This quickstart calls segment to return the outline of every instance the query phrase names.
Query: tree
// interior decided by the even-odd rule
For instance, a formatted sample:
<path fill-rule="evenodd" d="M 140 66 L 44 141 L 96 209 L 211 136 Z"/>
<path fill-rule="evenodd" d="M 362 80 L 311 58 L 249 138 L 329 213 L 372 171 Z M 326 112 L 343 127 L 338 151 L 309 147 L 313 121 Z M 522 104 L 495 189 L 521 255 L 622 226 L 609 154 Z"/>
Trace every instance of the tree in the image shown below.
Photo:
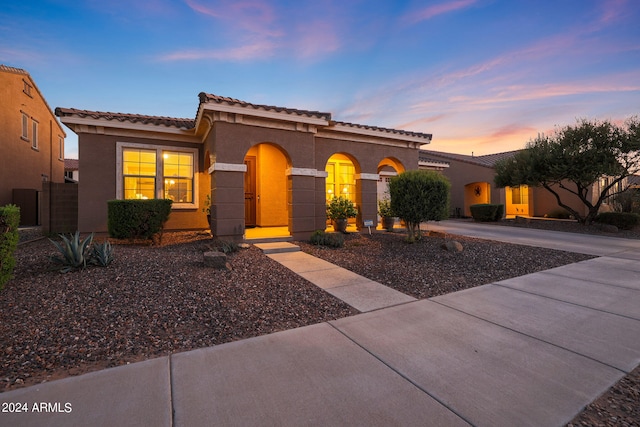
<path fill-rule="evenodd" d="M 424 221 L 446 219 L 449 214 L 449 200 L 450 184 L 447 178 L 436 172 L 432 171 L 410 170 L 392 178 L 389 183 L 389 191 L 391 199 L 391 210 L 406 223 L 408 230 L 408 240 L 412 242 L 422 237 L 419 228 L 420 223 Z"/>
<path fill-rule="evenodd" d="M 515 186 L 524 184 L 543 187 L 554 195 L 558 204 L 572 214 L 580 223 L 589 224 L 593 221 L 605 199 L 624 191 L 622 184 L 625 178 L 640 171 L 640 121 L 635 117 L 626 121 L 622 126 L 606 121 L 579 120 L 575 126 L 568 126 L 556 130 L 552 136 L 541 135 L 528 143 L 527 147 L 511 158 L 502 160 L 496 164 L 496 173 L 495 182 L 498 187 Z M 558 188 L 563 189 L 576 196 L 586 206 L 587 214 L 582 213 L 568 205 L 561 198 Z M 591 190 L 595 190 L 594 184 L 603 177 L 608 177 L 607 184 L 591 197 Z"/>

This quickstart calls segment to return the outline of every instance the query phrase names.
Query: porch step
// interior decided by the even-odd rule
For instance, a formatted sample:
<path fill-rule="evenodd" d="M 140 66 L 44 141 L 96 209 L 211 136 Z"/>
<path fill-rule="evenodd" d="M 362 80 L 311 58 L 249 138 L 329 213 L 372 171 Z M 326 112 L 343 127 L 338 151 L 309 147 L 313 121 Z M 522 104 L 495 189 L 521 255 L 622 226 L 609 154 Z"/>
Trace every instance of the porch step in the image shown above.
<path fill-rule="evenodd" d="M 269 243 L 256 243 L 253 245 L 260 249 L 266 254 L 286 253 L 293 252 L 300 252 L 300 247 L 296 245 L 290 243 L 284 242 L 271 242 Z"/>
<path fill-rule="evenodd" d="M 292 241 L 294 240 L 292 236 L 283 236 L 277 237 L 271 237 L 249 238 L 245 238 L 246 243 L 254 244 L 268 243 L 287 242 Z"/>

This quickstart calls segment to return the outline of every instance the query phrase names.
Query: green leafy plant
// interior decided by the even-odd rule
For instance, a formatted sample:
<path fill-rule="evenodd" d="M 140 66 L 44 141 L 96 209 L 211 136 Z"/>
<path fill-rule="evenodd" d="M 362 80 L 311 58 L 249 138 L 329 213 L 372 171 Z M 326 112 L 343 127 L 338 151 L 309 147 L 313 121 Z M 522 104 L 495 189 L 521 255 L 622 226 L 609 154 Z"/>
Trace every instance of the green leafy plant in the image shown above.
<path fill-rule="evenodd" d="M 390 218 L 395 216 L 392 209 L 391 208 L 391 201 L 388 199 L 383 199 L 378 201 L 378 212 L 381 217 L 386 218 Z"/>
<path fill-rule="evenodd" d="M 20 218 L 20 208 L 14 205 L 8 205 L 0 208 L 0 291 L 12 276 L 15 265 L 15 259 L 14 254 L 19 240 L 18 229 Z"/>
<path fill-rule="evenodd" d="M 310 243 L 315 245 L 335 248 L 344 247 L 344 238 L 343 234 L 335 233 L 327 233 L 322 230 L 317 230 L 313 232 L 310 238 Z"/>
<path fill-rule="evenodd" d="M 486 222 L 496 221 L 500 220 L 503 216 L 504 212 L 504 205 L 498 204 L 475 204 L 470 206 L 471 215 L 475 221 Z"/>
<path fill-rule="evenodd" d="M 331 220 L 345 219 L 350 218 L 356 217 L 358 212 L 354 205 L 352 201 L 344 197 L 341 196 L 332 198 L 326 208 L 327 217 Z"/>
<path fill-rule="evenodd" d="M 632 229 L 640 223 L 640 214 L 630 213 L 608 212 L 604 212 L 597 215 L 594 221 L 597 223 L 613 225 L 619 229 L 628 230 Z"/>
<path fill-rule="evenodd" d="M 157 234 L 161 234 L 165 223 L 168 219 L 171 212 L 172 201 L 169 199 L 150 199 L 148 200 L 111 200 L 107 202 L 108 208 L 108 231 L 110 236 L 115 238 L 126 239 L 142 238 L 151 239 Z"/>
<path fill-rule="evenodd" d="M 107 266 L 113 261 L 114 257 L 114 252 L 113 248 L 111 244 L 107 239 L 103 243 L 94 245 L 92 251 L 92 256 L 90 262 L 95 265 L 103 266 Z"/>
<path fill-rule="evenodd" d="M 51 256 L 51 260 L 62 265 L 60 272 L 64 273 L 79 269 L 86 268 L 91 256 L 91 245 L 93 240 L 94 234 L 92 233 L 83 240 L 80 237 L 79 231 L 76 231 L 75 235 L 66 236 L 61 234 L 62 243 L 49 239 L 61 254 L 57 256 Z"/>
<path fill-rule="evenodd" d="M 447 218 L 449 213 L 449 200 L 450 184 L 447 178 L 435 171 L 415 170 L 409 170 L 391 178 L 389 185 L 389 191 L 391 198 L 391 207 L 394 213 L 406 223 L 408 234 L 407 241 L 412 242 L 422 237 L 419 227 L 421 222 L 434 220 L 438 221 Z"/>

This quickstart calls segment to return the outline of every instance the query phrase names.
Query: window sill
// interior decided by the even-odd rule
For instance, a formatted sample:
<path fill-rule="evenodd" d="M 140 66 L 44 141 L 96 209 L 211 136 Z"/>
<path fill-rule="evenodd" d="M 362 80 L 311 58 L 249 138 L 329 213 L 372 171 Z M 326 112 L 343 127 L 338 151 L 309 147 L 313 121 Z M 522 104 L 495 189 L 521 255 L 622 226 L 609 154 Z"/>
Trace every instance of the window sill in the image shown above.
<path fill-rule="evenodd" d="M 40 151 L 38 147 L 33 147 L 32 145 L 31 149 L 34 151 L 40 152 L 38 151 Z"/>
<path fill-rule="evenodd" d="M 171 209 L 174 210 L 193 210 L 197 209 L 197 205 L 196 205 L 192 203 L 173 203 Z"/>
<path fill-rule="evenodd" d="M 22 136 L 21 135 L 20 139 L 26 142 L 30 142 L 30 139 L 26 137 Z"/>

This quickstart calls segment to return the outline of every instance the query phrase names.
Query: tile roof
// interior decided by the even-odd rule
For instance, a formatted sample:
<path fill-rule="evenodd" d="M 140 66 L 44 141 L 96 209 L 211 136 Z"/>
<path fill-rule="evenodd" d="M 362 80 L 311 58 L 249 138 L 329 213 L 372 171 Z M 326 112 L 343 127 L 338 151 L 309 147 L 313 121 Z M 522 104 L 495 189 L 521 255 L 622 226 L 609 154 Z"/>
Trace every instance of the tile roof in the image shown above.
<path fill-rule="evenodd" d="M 436 159 L 427 155 L 427 154 L 424 150 L 420 150 L 419 153 L 419 162 L 426 163 L 437 164 L 441 164 L 446 167 L 450 165 L 450 163 L 440 159 Z"/>
<path fill-rule="evenodd" d="M 225 103 L 229 105 L 252 108 L 258 110 L 271 111 L 280 113 L 281 112 L 297 115 L 324 119 L 328 121 L 331 120 L 331 113 L 305 110 L 294 109 L 267 105 L 254 104 L 232 98 L 219 96 L 218 95 L 202 92 L 199 94 L 200 104 L 211 102 L 221 104 Z"/>
<path fill-rule="evenodd" d="M 18 74 L 23 74 L 29 76 L 29 74 L 26 70 L 9 66 L 2 64 L 0 64 L 0 71 L 4 71 L 11 72 Z"/>
<path fill-rule="evenodd" d="M 79 160 L 77 159 L 69 159 L 65 158 L 64 161 L 64 169 L 65 171 L 74 170 L 78 170 L 79 168 Z"/>
<path fill-rule="evenodd" d="M 397 129 L 385 128 L 373 126 L 363 125 L 339 121 L 335 121 L 331 123 L 334 124 L 350 127 L 386 133 L 392 133 L 392 134 L 409 136 L 422 138 L 430 140 L 432 139 L 432 134 L 428 134 L 417 132 L 408 131 Z"/>
<path fill-rule="evenodd" d="M 149 124 L 160 126 L 161 125 L 183 129 L 192 129 L 195 125 L 195 119 L 180 118 L 176 118 L 161 116 L 154 116 L 134 114 L 106 112 L 93 111 L 70 108 L 65 108 L 57 107 L 54 113 L 59 117 L 69 117 L 74 116 L 84 118 L 102 119 L 112 121 L 136 123 Z"/>
<path fill-rule="evenodd" d="M 500 160 L 511 157 L 521 150 L 517 150 L 480 156 L 473 156 L 451 153 L 446 153 L 428 150 L 420 150 L 420 156 L 435 156 L 451 160 L 455 160 L 491 168 L 495 167 L 495 164 Z"/>

